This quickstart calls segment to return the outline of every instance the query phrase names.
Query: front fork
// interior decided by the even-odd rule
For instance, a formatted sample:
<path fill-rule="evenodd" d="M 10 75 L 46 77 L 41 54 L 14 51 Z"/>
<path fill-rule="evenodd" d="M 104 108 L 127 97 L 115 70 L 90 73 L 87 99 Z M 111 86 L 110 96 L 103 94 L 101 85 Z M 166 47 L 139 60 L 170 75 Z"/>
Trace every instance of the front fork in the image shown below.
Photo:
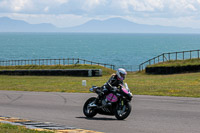
<path fill-rule="evenodd" d="M 121 106 L 124 106 L 124 100 L 121 100 Z"/>
<path fill-rule="evenodd" d="M 126 108 L 125 104 L 124 99 L 120 99 L 119 106 L 119 108 L 118 109 L 122 111 L 120 112 L 124 112 Z"/>

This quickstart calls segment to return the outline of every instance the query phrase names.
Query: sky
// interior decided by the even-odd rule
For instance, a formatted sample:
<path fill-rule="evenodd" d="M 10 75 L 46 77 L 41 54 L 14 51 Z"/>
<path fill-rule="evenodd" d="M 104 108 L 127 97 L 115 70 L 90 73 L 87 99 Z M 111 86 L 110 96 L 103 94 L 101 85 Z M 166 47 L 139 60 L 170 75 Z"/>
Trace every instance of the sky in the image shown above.
<path fill-rule="evenodd" d="M 29 23 L 33 24 L 44 23 L 49 23 L 53 24 L 58 27 L 70 27 L 79 25 L 93 19 L 103 20 L 115 17 L 120 17 L 136 23 L 154 25 L 185 27 L 200 28 L 200 0 L 0 0 L 0 17 L 7 17 L 20 20 L 24 20 Z"/>

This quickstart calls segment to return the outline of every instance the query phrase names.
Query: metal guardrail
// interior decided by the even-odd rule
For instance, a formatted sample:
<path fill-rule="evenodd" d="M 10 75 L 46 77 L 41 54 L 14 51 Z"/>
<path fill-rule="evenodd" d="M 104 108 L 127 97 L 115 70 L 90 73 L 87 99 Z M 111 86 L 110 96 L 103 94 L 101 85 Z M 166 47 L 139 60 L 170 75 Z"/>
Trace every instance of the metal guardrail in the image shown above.
<path fill-rule="evenodd" d="M 184 51 L 176 52 L 164 53 L 148 60 L 144 62 L 139 65 L 139 71 L 145 70 L 143 69 L 148 65 L 156 64 L 156 63 L 169 61 L 172 60 L 183 60 L 187 59 L 198 58 L 199 60 L 200 56 L 200 50 L 192 50 L 188 51 Z"/>
<path fill-rule="evenodd" d="M 40 65 L 38 66 L 43 65 L 71 65 L 84 64 L 97 65 L 102 66 L 113 69 L 113 70 L 115 69 L 115 65 L 102 63 L 95 62 L 82 59 L 76 58 L 65 58 L 63 59 L 38 59 L 22 60 L 8 60 L 0 61 L 0 66 L 12 66 L 29 65 Z"/>
<path fill-rule="evenodd" d="M 102 76 L 102 70 L 100 69 L 47 69 L 37 70 L 27 69 L 25 70 L 0 70 L 0 75 L 29 75 L 50 76 L 82 76 L 87 77 L 98 76 Z"/>

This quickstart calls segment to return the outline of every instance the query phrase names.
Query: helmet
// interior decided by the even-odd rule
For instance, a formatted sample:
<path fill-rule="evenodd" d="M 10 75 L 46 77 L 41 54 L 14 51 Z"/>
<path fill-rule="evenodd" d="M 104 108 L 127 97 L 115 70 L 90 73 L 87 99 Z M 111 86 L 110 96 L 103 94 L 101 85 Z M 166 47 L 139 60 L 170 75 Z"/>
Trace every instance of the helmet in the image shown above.
<path fill-rule="evenodd" d="M 125 79 L 125 75 L 127 75 L 127 73 L 125 69 L 121 68 L 119 68 L 116 73 L 116 74 L 118 78 L 118 79 L 123 81 Z"/>

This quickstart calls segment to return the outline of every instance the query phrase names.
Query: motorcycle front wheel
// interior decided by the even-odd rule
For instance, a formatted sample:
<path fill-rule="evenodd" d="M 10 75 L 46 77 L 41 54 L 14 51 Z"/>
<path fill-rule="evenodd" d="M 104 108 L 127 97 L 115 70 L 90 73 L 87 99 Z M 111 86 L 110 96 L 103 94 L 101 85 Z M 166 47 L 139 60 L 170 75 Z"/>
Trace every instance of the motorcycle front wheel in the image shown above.
<path fill-rule="evenodd" d="M 91 105 L 95 103 L 96 99 L 95 97 L 92 97 L 88 99 L 85 103 L 83 107 L 83 112 L 86 117 L 91 118 L 95 116 L 97 114 L 96 107 L 91 107 Z"/>
<path fill-rule="evenodd" d="M 122 106 L 121 107 L 118 103 L 115 110 L 114 111 L 115 116 L 118 120 L 122 120 L 126 119 L 129 115 L 131 111 L 131 106 L 127 101 L 127 103 Z"/>

